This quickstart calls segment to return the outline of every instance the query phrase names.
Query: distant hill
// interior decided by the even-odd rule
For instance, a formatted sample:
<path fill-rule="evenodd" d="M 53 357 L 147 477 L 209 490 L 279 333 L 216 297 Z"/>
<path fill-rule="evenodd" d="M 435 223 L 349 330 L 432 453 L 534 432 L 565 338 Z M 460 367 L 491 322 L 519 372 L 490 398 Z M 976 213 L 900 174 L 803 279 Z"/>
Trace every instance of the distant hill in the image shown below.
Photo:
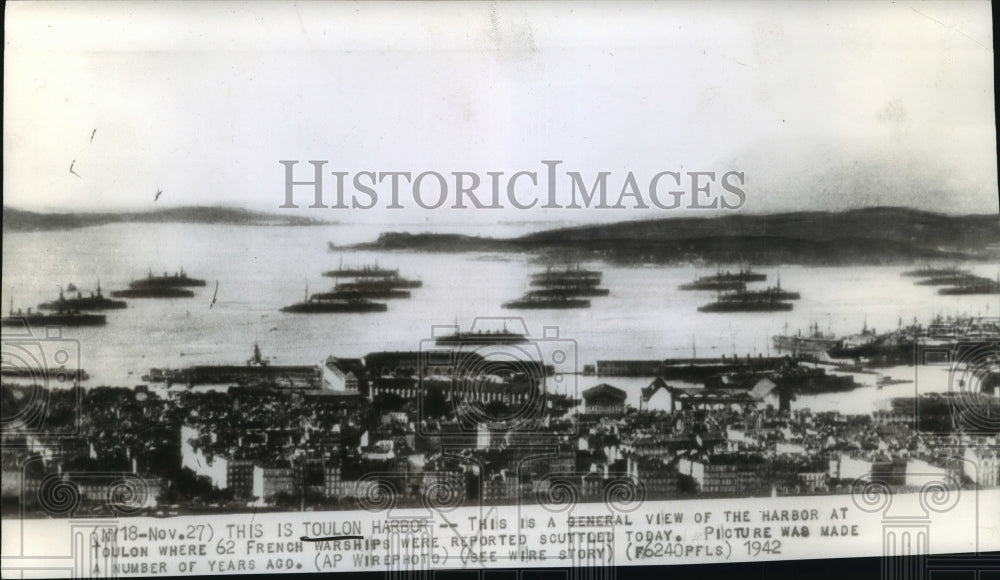
<path fill-rule="evenodd" d="M 297 226 L 323 225 L 332 223 L 301 216 L 280 215 L 235 208 L 212 206 L 200 207 L 191 207 L 169 208 L 144 212 L 58 213 L 42 213 L 3 207 L 3 229 L 8 232 L 27 231 L 42 231 L 72 229 L 118 223 L 194 223 L 199 224 Z"/>
<path fill-rule="evenodd" d="M 542 253 L 570 259 L 602 258 L 618 262 L 690 262 L 776 264 L 800 263 L 815 264 L 891 263 L 934 260 L 999 260 L 1000 255 L 987 247 L 1000 244 L 1000 215 L 953 216 L 894 207 L 878 207 L 840 212 L 801 212 L 767 215 L 731 215 L 703 218 L 669 218 L 554 229 L 509 239 L 454 235 L 385 233 L 374 242 L 349 246 L 354 249 L 427 251 L 432 252 L 497 251 Z"/>

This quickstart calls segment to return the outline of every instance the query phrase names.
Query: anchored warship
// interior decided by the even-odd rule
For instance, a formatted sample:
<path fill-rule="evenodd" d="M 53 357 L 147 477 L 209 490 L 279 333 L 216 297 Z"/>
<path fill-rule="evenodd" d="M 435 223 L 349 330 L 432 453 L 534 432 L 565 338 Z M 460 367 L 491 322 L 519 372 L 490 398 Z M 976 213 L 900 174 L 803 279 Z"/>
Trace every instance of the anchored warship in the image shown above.
<path fill-rule="evenodd" d="M 100 282 L 98 282 L 96 292 L 91 292 L 89 296 L 84 296 L 78 289 L 75 297 L 66 298 L 62 288 L 60 288 L 58 300 L 43 303 L 38 306 L 39 310 L 73 311 L 98 310 L 121 309 L 127 308 L 127 302 L 120 300 L 113 300 L 103 296 Z M 75 286 L 70 285 L 75 289 Z"/>

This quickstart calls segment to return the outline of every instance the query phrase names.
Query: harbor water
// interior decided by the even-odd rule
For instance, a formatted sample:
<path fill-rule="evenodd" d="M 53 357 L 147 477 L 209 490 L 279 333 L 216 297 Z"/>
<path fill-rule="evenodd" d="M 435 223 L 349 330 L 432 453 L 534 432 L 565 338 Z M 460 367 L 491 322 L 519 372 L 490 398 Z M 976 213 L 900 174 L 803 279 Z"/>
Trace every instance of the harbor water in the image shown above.
<path fill-rule="evenodd" d="M 601 359 L 659 359 L 676 357 L 761 356 L 775 355 L 771 336 L 817 327 L 840 335 L 860 332 L 863 326 L 880 331 L 941 315 L 999 315 L 1000 299 L 997 295 L 939 296 L 936 287 L 919 286 L 899 273 L 914 266 L 784 267 L 756 268 L 769 278 L 750 287 L 772 285 L 780 274 L 781 287 L 802 293 L 792 311 L 771 313 L 700 313 L 696 307 L 714 299 L 714 292 L 680 291 L 677 287 L 716 270 L 709 266 L 623 266 L 591 261 L 580 266 L 601 270 L 609 296 L 591 298 L 591 309 L 518 311 L 501 309 L 501 304 L 527 292 L 530 274 L 546 267 L 531 254 L 328 251 L 327 241 L 341 245 L 374 240 L 381 231 L 441 232 L 440 228 L 413 226 L 364 227 L 339 225 L 298 227 L 167 224 L 118 224 L 73 230 L 3 234 L 2 296 L 4 309 L 33 307 L 58 295 L 58 287 L 73 283 L 86 293 L 99 281 L 105 293 L 126 287 L 131 280 L 183 268 L 190 276 L 207 280 L 206 287 L 194 288 L 195 298 L 167 300 L 129 300 L 128 309 L 107 311 L 107 326 L 63 329 L 62 338 L 79 344 L 80 366 L 92 376 L 84 385 L 134 386 L 149 369 L 214 364 L 243 364 L 256 341 L 273 364 L 313 364 L 328 356 L 359 357 L 373 351 L 430 349 L 436 326 L 460 325 L 464 331 L 478 317 L 521 317 L 532 339 L 547 343 L 558 341 L 569 355 L 559 370 L 572 372 Z M 333 286 L 334 280 L 320 275 L 339 266 L 348 265 L 378 264 L 424 282 L 409 299 L 389 300 L 387 313 L 291 315 L 278 309 Z M 801 397 L 793 406 L 867 413 L 887 397 L 950 389 L 948 368 L 901 367 L 879 371 L 897 379 L 915 381 L 876 388 L 870 375 L 857 378 L 870 386 L 851 392 Z M 578 391 L 604 381 L 629 391 L 629 403 L 638 407 L 639 391 L 650 379 L 572 375 L 565 389 Z M 996 278 L 1000 264 L 975 264 L 967 267 L 979 275 Z M 509 225 L 491 235 L 514 236 L 530 232 L 533 226 Z M 455 228 L 446 231 L 483 236 L 479 228 Z M 217 280 L 218 301 L 210 307 Z"/>

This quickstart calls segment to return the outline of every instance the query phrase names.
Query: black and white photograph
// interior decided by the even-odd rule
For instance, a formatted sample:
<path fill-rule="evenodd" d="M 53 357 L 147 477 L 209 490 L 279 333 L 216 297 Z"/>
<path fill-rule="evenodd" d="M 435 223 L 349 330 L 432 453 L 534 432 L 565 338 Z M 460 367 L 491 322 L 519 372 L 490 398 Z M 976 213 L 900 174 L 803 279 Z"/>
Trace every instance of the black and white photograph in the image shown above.
<path fill-rule="evenodd" d="M 781 2 L 10 2 L 5 8 L 2 298 L 2 572 L 10 578 L 81 578 L 234 574 L 603 569 L 609 579 L 631 567 L 919 556 L 916 575 L 886 565 L 882 578 L 923 578 L 946 570 L 1000 570 L 1000 500 L 1000 237 L 992 11 L 990 2 Z"/>

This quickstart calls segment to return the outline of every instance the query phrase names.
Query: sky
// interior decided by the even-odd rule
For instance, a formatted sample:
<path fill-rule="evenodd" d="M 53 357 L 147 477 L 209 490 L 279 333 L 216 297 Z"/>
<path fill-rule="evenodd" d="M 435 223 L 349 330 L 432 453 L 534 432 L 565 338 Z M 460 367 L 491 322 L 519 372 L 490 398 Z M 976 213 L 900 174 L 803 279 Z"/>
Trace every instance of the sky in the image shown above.
<path fill-rule="evenodd" d="M 988 2 L 709 3 L 253 3 L 9 2 L 5 21 L 4 205 L 46 211 L 140 210 L 189 205 L 225 205 L 359 222 L 490 222 L 498 219 L 600 221 L 733 211 L 680 208 L 569 209 L 550 208 L 479 210 L 417 207 L 404 187 L 404 209 L 386 209 L 385 191 L 373 209 L 309 209 L 310 189 L 295 189 L 300 209 L 284 209 L 285 171 L 279 160 L 298 160 L 296 179 L 312 178 L 308 160 L 325 160 L 327 172 L 401 171 L 472 172 L 487 180 L 487 172 L 538 171 L 544 199 L 544 160 L 561 160 L 563 171 L 578 171 L 588 184 L 605 171 L 614 201 L 631 171 L 648 206 L 649 180 L 662 171 L 680 172 L 682 189 L 691 189 L 684 172 L 742 172 L 745 199 L 738 211 L 753 213 L 895 205 L 952 213 L 998 212 L 991 17 Z M 566 206 L 571 182 L 564 176 L 555 189 Z M 332 197 L 333 177 L 326 172 L 324 192 Z"/>

